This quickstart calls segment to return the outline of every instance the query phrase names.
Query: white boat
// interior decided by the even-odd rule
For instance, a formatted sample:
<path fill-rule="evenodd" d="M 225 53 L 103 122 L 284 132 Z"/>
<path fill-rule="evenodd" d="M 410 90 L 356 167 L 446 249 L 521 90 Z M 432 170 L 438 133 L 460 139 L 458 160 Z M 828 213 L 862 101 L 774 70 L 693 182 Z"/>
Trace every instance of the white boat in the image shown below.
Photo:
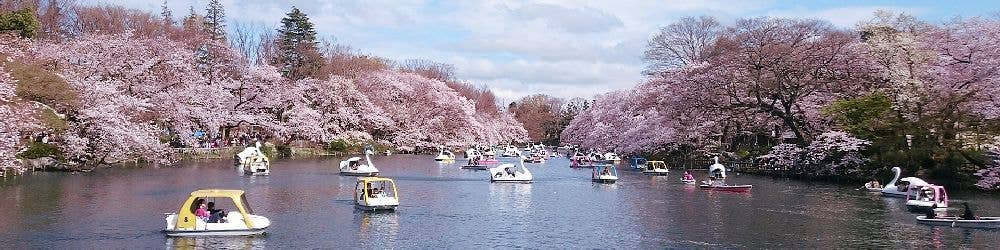
<path fill-rule="evenodd" d="M 924 186 L 928 185 L 928 183 L 919 178 L 913 177 L 908 177 L 900 179 L 901 171 L 900 167 L 894 167 L 890 170 L 894 173 L 894 177 L 888 184 L 884 185 L 881 191 L 882 195 L 885 196 L 906 197 L 908 190 L 908 186 L 913 185 L 920 186 Z"/>
<path fill-rule="evenodd" d="M 371 145 L 367 145 L 366 147 L 365 145 L 364 153 L 367 155 L 374 155 L 375 153 L 374 149 Z"/>
<path fill-rule="evenodd" d="M 268 218 L 254 214 L 242 190 L 212 190 L 197 190 L 191 193 L 189 197 L 183 204 L 177 213 L 166 213 L 166 225 L 163 232 L 169 236 L 181 237 L 190 236 L 240 236 L 262 234 L 271 223 Z M 229 199 L 233 203 L 226 203 L 235 205 L 235 209 L 230 211 L 220 211 L 210 218 L 197 217 L 198 202 L 204 202 L 210 199 L 214 200 L 217 198 Z"/>
<path fill-rule="evenodd" d="M 346 160 L 340 162 L 340 174 L 350 176 L 375 176 L 379 174 L 379 170 L 373 165 L 370 159 L 371 151 L 366 150 L 365 158 L 366 164 L 361 164 L 361 157 L 353 157 Z"/>
<path fill-rule="evenodd" d="M 269 175 L 270 171 L 270 164 L 269 159 L 260 149 L 261 145 L 258 141 L 255 146 L 247 147 L 241 152 L 234 156 L 236 164 L 240 171 L 247 175 Z"/>
<path fill-rule="evenodd" d="M 642 171 L 643 174 L 652 175 L 666 175 L 670 172 L 669 171 L 667 167 L 663 161 L 647 161 L 647 163 Z"/>
<path fill-rule="evenodd" d="M 435 159 L 435 161 L 453 161 L 455 160 L 455 156 L 453 153 L 446 149 L 442 148 L 438 155 Z"/>
<path fill-rule="evenodd" d="M 479 151 L 478 151 L 475 147 L 467 149 L 464 153 L 464 158 L 468 159 L 473 158 L 474 158 L 481 155 Z"/>
<path fill-rule="evenodd" d="M 512 145 L 507 145 L 501 155 L 503 157 L 517 157 L 519 154 L 520 156 L 519 151 L 517 147 Z"/>
<path fill-rule="evenodd" d="M 932 209 L 937 210 L 946 210 L 948 207 L 948 196 L 943 186 L 940 186 L 931 184 L 920 186 L 911 184 L 907 193 L 907 199 L 906 204 L 908 209 L 912 211 L 924 211 Z"/>
<path fill-rule="evenodd" d="M 714 156 L 714 164 L 710 165 L 709 168 L 709 176 L 719 180 L 727 178 L 726 177 L 726 170 L 725 166 L 719 163 L 718 156 Z"/>
<path fill-rule="evenodd" d="M 495 158 L 496 154 L 495 150 L 494 150 L 493 146 L 488 146 L 481 150 L 480 151 L 482 155 L 487 157 L 488 158 Z"/>
<path fill-rule="evenodd" d="M 621 158 L 616 154 L 612 152 L 611 152 L 603 154 L 603 157 L 605 161 L 612 162 L 616 163 L 621 161 Z"/>
<path fill-rule="evenodd" d="M 957 227 L 966 228 L 993 229 L 1000 229 L 1000 217 L 980 217 L 975 220 L 963 220 L 957 217 L 937 217 L 933 219 L 927 219 L 926 216 L 917 216 L 918 223 L 937 226 Z"/>
<path fill-rule="evenodd" d="M 600 183 L 615 183 L 618 179 L 618 175 L 617 168 L 613 165 L 603 166 L 598 166 L 593 169 L 592 176 L 592 181 Z"/>
<path fill-rule="evenodd" d="M 355 204 L 358 209 L 370 211 L 389 210 L 395 210 L 399 204 L 397 188 L 393 180 L 388 178 L 374 177 L 363 177 L 357 179 L 354 197 L 357 197 Z"/>
<path fill-rule="evenodd" d="M 519 158 L 520 165 L 519 167 L 509 163 L 502 164 L 496 167 L 489 169 L 491 182 L 508 182 L 529 183 L 533 181 L 532 173 L 525 167 L 523 158 Z"/>

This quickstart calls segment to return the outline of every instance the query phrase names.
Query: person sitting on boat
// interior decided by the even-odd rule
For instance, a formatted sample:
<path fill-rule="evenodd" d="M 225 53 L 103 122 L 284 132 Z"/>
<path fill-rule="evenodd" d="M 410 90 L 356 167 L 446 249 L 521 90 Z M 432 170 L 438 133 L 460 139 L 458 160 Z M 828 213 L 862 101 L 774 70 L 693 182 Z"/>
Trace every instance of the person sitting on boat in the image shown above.
<path fill-rule="evenodd" d="M 224 210 L 215 208 L 215 203 L 213 202 L 209 202 L 207 206 L 207 209 L 210 215 L 208 221 L 206 222 L 211 223 L 223 223 L 225 222 L 225 218 L 226 216 Z"/>
<path fill-rule="evenodd" d="M 369 198 L 375 198 L 375 193 L 377 190 L 373 188 L 371 183 L 366 183 L 366 189 L 369 196 Z"/>
<path fill-rule="evenodd" d="M 351 161 L 349 164 L 349 165 L 352 170 L 356 170 L 358 169 L 358 165 L 359 165 L 358 161 Z"/>
<path fill-rule="evenodd" d="M 881 189 L 882 187 L 880 183 L 876 180 L 873 180 L 869 182 L 866 184 L 867 189 L 868 188 Z"/>
<path fill-rule="evenodd" d="M 515 175 L 515 173 L 512 167 L 506 167 L 505 170 L 506 173 L 512 177 L 516 176 Z"/>
<path fill-rule="evenodd" d="M 207 222 L 210 216 L 206 205 L 202 199 L 199 205 L 199 208 L 195 211 L 195 215 L 200 219 Z"/>
<path fill-rule="evenodd" d="M 935 209 L 937 208 L 937 204 L 933 204 L 930 209 L 925 212 L 925 218 L 928 219 L 934 219 L 936 218 L 936 214 Z"/>
<path fill-rule="evenodd" d="M 691 172 L 685 171 L 683 177 L 684 180 L 694 180 L 694 178 L 692 174 L 689 173 Z"/>
<path fill-rule="evenodd" d="M 964 210 L 963 214 L 960 217 L 960 219 L 965 220 L 976 220 L 978 219 L 970 208 L 967 202 L 963 202 Z"/>
<path fill-rule="evenodd" d="M 931 201 L 933 196 L 933 191 L 928 187 L 923 187 L 922 190 L 920 199 L 923 201 Z"/>
<path fill-rule="evenodd" d="M 610 168 L 604 168 L 602 175 L 610 175 Z"/>

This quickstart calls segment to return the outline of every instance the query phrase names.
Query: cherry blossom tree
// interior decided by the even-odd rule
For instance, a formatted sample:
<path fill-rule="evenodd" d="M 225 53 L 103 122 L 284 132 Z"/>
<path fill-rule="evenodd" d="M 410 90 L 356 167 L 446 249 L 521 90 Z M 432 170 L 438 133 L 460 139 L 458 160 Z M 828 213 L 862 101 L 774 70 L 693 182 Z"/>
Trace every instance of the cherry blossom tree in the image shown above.
<path fill-rule="evenodd" d="M 5 68 L 0 62 L 0 120 L 5 121 L 0 124 L 0 171 L 4 172 L 11 170 L 18 172 L 24 171 L 24 167 L 18 163 L 15 157 L 24 146 L 24 141 L 21 140 L 23 131 L 39 126 L 34 118 L 33 110 L 17 99 L 19 99 L 15 94 L 15 82 Z"/>

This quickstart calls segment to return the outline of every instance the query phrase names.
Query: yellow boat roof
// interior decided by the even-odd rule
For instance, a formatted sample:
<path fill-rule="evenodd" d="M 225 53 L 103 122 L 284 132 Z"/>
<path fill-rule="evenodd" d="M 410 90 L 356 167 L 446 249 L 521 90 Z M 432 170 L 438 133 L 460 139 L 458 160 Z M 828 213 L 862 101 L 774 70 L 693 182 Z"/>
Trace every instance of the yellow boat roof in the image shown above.
<path fill-rule="evenodd" d="M 379 177 L 361 177 L 357 179 L 359 180 L 358 181 L 370 182 L 387 181 L 393 182 L 393 180 L 389 178 Z"/>
<path fill-rule="evenodd" d="M 207 189 L 203 190 L 197 190 L 192 192 L 190 196 L 201 197 L 238 197 L 244 194 L 244 190 L 235 190 L 213 189 Z"/>

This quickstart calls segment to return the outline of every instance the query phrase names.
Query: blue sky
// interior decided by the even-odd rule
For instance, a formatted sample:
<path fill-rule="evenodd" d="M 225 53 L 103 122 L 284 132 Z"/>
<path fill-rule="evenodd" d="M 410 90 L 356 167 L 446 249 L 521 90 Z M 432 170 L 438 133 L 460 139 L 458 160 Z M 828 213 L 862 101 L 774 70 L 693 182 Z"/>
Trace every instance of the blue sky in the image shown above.
<path fill-rule="evenodd" d="M 937 24 L 958 16 L 995 15 L 1000 9 L 1000 3 L 993 1 L 789 1 L 765 0 L 733 1 L 644 1 L 622 0 L 600 1 L 576 0 L 520 1 L 493 1 L 365 0 L 351 1 L 294 0 L 290 1 L 258 0 L 222 0 L 230 26 L 238 23 L 255 25 L 273 29 L 293 4 L 310 16 L 321 36 L 352 47 L 361 52 L 398 60 L 413 59 L 427 59 L 455 65 L 459 77 L 477 85 L 489 87 L 506 102 L 528 94 L 543 93 L 561 97 L 591 97 L 596 94 L 632 86 L 641 80 L 642 54 L 646 41 L 658 28 L 684 16 L 711 15 L 725 22 L 744 17 L 773 16 L 823 19 L 843 28 L 853 28 L 856 22 L 869 18 L 874 11 L 881 9 L 907 13 Z M 115 4 L 159 13 L 161 1 L 126 1 L 78 0 L 83 4 Z M 204 12 L 208 0 L 167 0 L 176 18 L 185 15 L 191 5 L 200 13 Z"/>

